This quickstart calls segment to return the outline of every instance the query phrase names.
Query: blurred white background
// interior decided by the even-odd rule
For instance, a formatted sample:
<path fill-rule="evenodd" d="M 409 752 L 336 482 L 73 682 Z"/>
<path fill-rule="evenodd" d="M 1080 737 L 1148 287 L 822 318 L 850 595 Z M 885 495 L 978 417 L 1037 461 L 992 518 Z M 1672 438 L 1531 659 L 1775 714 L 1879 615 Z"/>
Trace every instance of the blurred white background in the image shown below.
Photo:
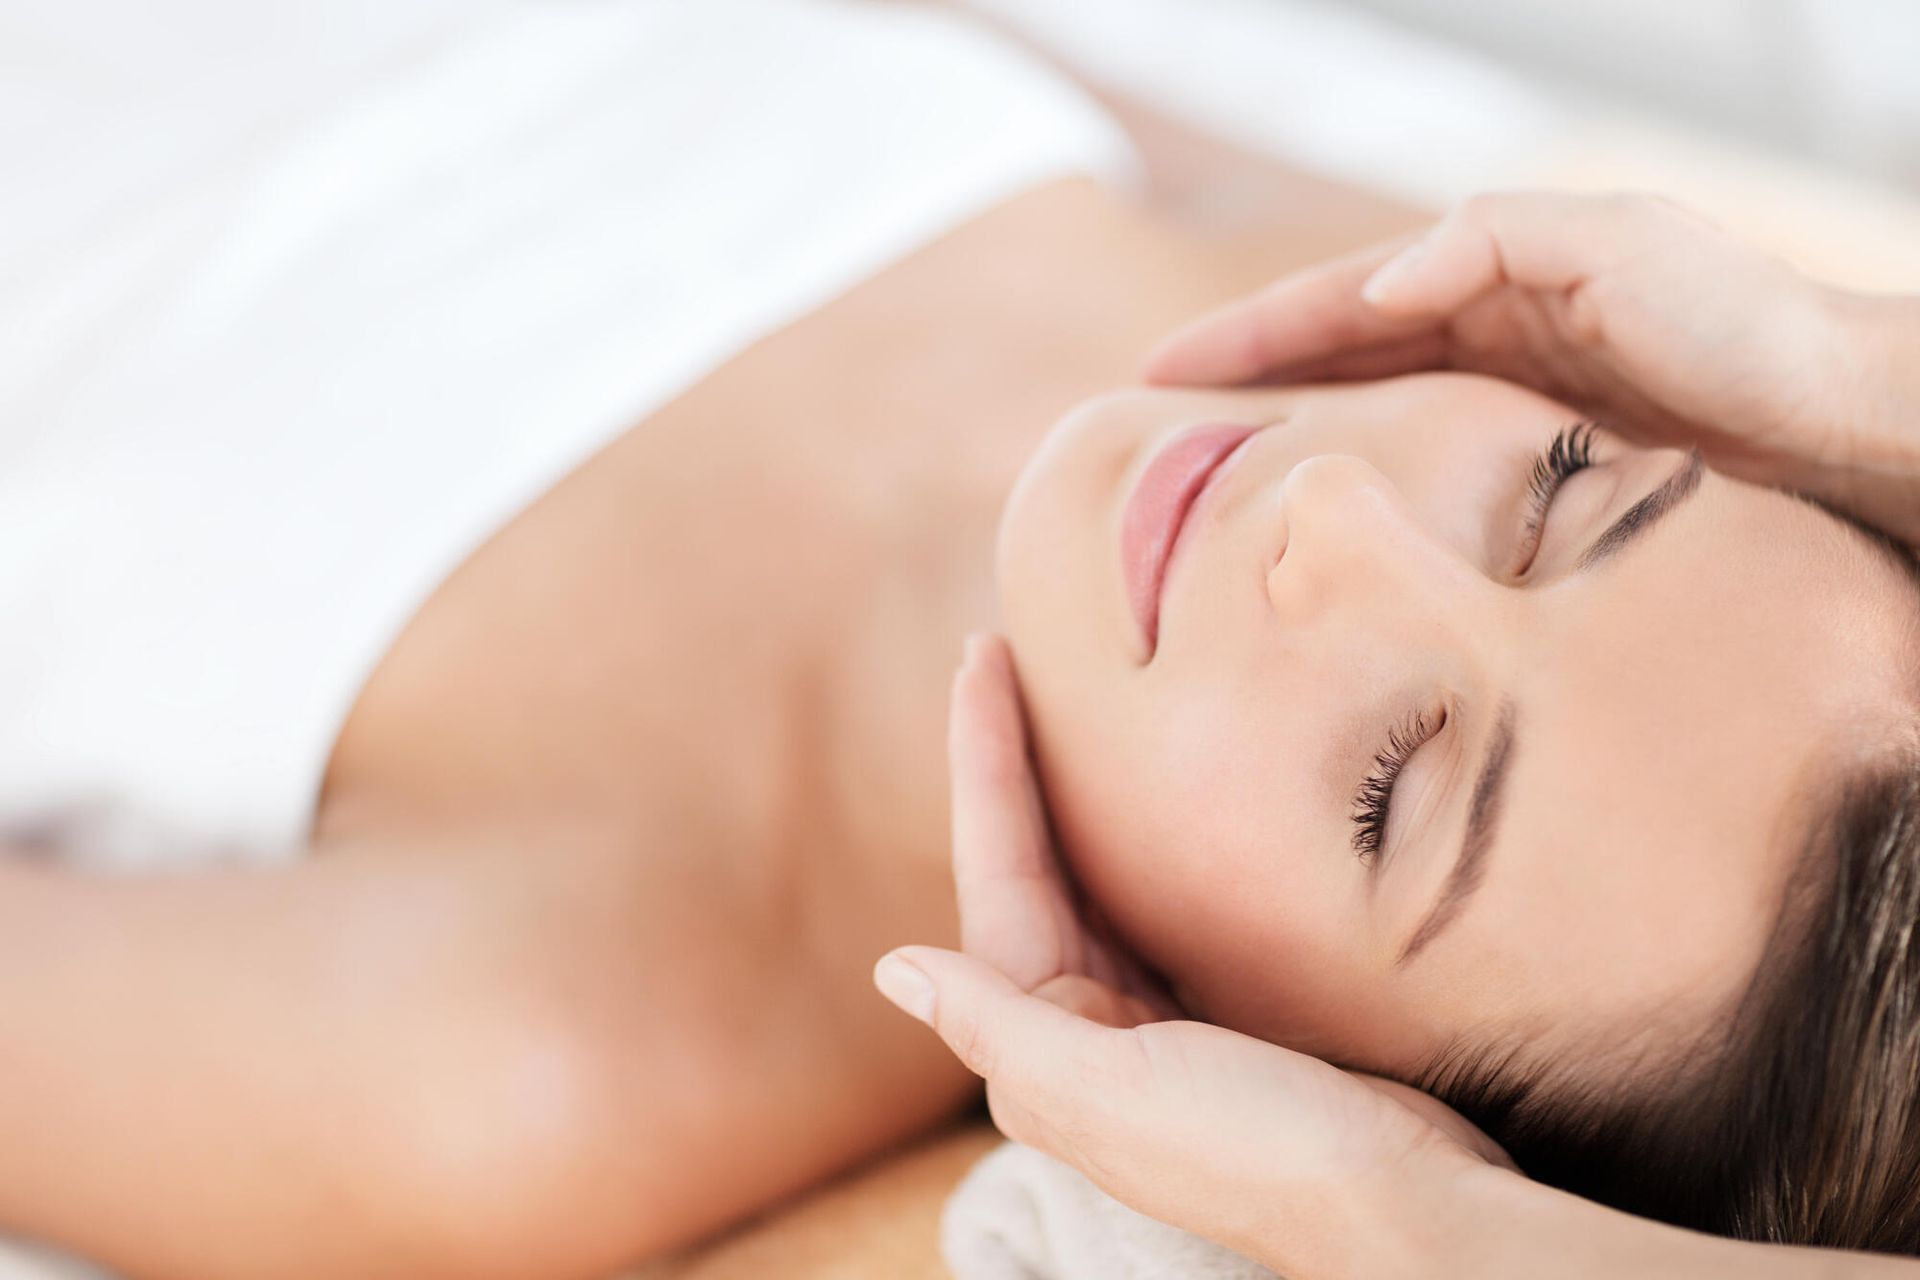
<path fill-rule="evenodd" d="M 1910 0 L 1220 0 L 967 0 L 1095 79 L 1241 142 L 1432 205 L 1443 205 L 1479 188 L 1528 184 L 1652 188 L 1683 199 L 1817 272 L 1866 288 L 1920 288 L 1920 3 Z"/>
<path fill-rule="evenodd" d="M 1675 112 L 1756 142 L 1835 162 L 1911 187 L 1920 181 L 1920 8 L 1909 0 L 1607 0 L 1603 3 L 1551 0 L 1355 0 L 1354 6 L 1402 19 L 1414 28 L 1452 38 L 1551 76 L 1563 76 L 1593 89 Z"/>

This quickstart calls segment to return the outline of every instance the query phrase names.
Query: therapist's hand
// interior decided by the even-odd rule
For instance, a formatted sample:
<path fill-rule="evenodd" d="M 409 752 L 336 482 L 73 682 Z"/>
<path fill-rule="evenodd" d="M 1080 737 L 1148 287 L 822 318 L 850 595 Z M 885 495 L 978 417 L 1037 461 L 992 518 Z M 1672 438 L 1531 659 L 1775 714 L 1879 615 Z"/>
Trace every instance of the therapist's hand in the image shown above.
<path fill-rule="evenodd" d="M 1521 383 L 1603 418 L 1608 426 L 1646 444 L 1697 446 L 1716 469 L 1757 482 L 1807 489 L 1910 537 L 1920 465 L 1920 300 L 1849 293 L 1814 282 L 1674 204 L 1649 196 L 1525 192 L 1477 196 L 1453 210 L 1427 232 L 1301 271 L 1197 320 L 1165 340 L 1147 359 L 1147 379 L 1171 385 L 1361 379 L 1432 368 L 1483 372 Z"/>
<path fill-rule="evenodd" d="M 1309 1057 L 1211 1025 L 1179 1019 L 1179 1010 L 1138 962 L 1082 916 L 1055 854 L 1028 749 L 1010 652 L 997 636 L 972 641 L 954 684 L 949 745 L 953 795 L 954 861 L 965 953 L 912 945 L 883 956 L 874 978 L 887 997 L 932 1026 L 965 1064 L 987 1080 L 989 1106 L 1002 1132 L 1077 1167 L 1112 1196 L 1149 1215 L 1224 1243 L 1292 1278 L 1389 1274 L 1426 1247 L 1426 1225 L 1445 1215 L 1455 1187 L 1508 1163 L 1492 1142 L 1434 1099 L 1395 1083 L 1348 1073 Z"/>

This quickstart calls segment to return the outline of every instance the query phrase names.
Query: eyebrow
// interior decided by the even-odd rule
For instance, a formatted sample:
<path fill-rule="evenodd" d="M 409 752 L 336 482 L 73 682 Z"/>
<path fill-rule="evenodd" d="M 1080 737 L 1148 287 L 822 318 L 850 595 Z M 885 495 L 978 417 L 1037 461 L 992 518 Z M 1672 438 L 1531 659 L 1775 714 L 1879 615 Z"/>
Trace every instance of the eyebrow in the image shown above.
<path fill-rule="evenodd" d="M 1481 881 L 1487 856 L 1496 833 L 1513 752 L 1515 714 L 1511 698 L 1503 701 L 1473 788 L 1463 840 L 1457 858 L 1435 902 L 1403 946 L 1395 965 L 1405 965 L 1446 927 Z"/>
<path fill-rule="evenodd" d="M 1462 842 L 1452 868 L 1435 901 L 1403 945 L 1395 961 L 1396 966 L 1406 965 L 1458 915 L 1483 879 L 1488 855 L 1495 841 L 1513 756 L 1515 729 L 1515 708 L 1510 698 L 1502 701 L 1473 787 Z M 1652 491 L 1633 504 L 1587 546 L 1576 559 L 1573 572 L 1584 572 L 1615 556 L 1640 539 L 1699 490 L 1704 471 L 1703 457 L 1694 449 L 1685 463 Z"/>
<path fill-rule="evenodd" d="M 1616 555 L 1648 532 L 1664 517 L 1681 506 L 1698 491 L 1705 470 L 1702 456 L 1696 448 L 1690 451 L 1686 462 L 1657 487 L 1626 510 L 1581 553 L 1574 563 L 1573 573 L 1583 572 Z"/>

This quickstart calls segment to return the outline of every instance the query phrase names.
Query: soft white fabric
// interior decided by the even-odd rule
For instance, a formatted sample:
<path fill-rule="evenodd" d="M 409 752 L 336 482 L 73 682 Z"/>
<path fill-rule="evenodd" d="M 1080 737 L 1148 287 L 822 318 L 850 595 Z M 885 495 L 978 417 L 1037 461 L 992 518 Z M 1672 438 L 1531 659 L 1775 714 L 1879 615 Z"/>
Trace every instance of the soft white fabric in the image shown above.
<path fill-rule="evenodd" d="M 0 1242 L 0 1280 L 111 1280 L 109 1274 L 79 1260 L 52 1251 L 21 1245 Z"/>
<path fill-rule="evenodd" d="M 977 1162 L 947 1200 L 941 1223 L 941 1253 L 955 1280 L 1277 1280 L 1273 1272 L 1216 1243 L 1142 1215 L 1113 1199 L 1074 1169 L 1030 1147 L 1006 1141 Z"/>
<path fill-rule="evenodd" d="M 1101 83 L 1213 133 L 1321 173 L 1439 207 L 1503 181 L 1564 136 L 1565 110 L 1550 91 L 1491 59 L 1423 35 L 1368 6 L 1337 0 L 965 0 L 969 7 L 998 19 Z"/>
<path fill-rule="evenodd" d="M 366 0 L 318 5 L 285 0 L 15 0 L 0 11 L 0 701 L 0 835 L 103 866 L 285 856 L 301 847 L 327 753 L 364 677 L 429 591 L 480 541 L 597 448 L 741 348 L 958 222 L 1036 183 L 1072 172 L 1134 182 L 1136 160 L 1122 131 L 1073 85 L 964 18 L 857 0 Z"/>

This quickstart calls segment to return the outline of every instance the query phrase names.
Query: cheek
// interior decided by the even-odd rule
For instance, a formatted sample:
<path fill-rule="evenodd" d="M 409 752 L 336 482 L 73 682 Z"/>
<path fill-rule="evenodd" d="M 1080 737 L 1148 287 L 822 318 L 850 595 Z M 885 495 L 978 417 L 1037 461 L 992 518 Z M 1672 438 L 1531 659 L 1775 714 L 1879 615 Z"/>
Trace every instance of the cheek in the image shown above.
<path fill-rule="evenodd" d="M 1026 685 L 1051 683 L 1056 666 L 1068 670 L 1072 653 L 1085 647 L 1086 612 L 1087 604 L 1074 571 L 1082 531 L 1077 526 L 1060 473 L 1063 461 L 1057 448 L 1043 447 L 1028 466 L 1003 506 L 996 533 L 994 582 L 1005 630 L 1015 652 Z"/>
<path fill-rule="evenodd" d="M 1329 994 L 1351 987 L 1361 932 L 1354 918 L 1356 866 L 1339 843 L 1324 797 L 1315 799 L 1300 762 L 1304 753 L 1279 722 L 1230 715 L 1203 691 L 1191 690 L 1170 705 L 1117 718 L 1109 733 L 1088 736 L 1077 747 L 1044 754 L 1043 771 L 1055 826 L 1074 875 L 1128 944 L 1223 1022 L 1266 1028 L 1312 1024 L 1337 1002 Z"/>

